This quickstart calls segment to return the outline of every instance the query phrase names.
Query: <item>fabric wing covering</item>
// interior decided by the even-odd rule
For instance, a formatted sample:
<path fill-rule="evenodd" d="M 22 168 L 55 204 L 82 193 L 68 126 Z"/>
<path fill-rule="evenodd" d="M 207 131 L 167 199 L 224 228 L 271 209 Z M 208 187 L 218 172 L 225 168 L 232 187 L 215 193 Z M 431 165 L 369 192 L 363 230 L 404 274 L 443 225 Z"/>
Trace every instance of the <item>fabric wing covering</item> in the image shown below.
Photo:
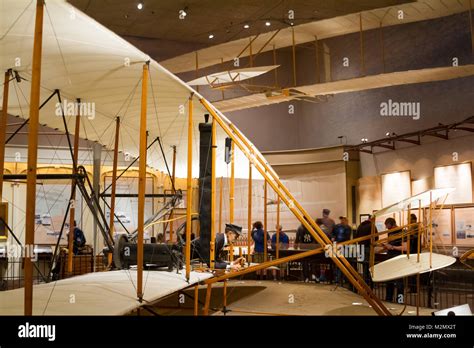
<path fill-rule="evenodd" d="M 158 136 L 162 139 L 168 163 L 172 156 L 172 145 L 177 145 L 177 157 L 176 176 L 186 178 L 188 100 L 191 93 L 197 94 L 194 103 L 193 177 L 198 177 L 198 122 L 204 122 L 203 114 L 207 113 L 198 100 L 199 96 L 194 90 L 135 47 L 63 0 L 46 1 L 44 15 L 41 84 L 41 102 L 47 99 L 55 89 L 60 90 L 69 130 L 73 134 L 75 118 L 65 102 L 73 103 L 80 97 L 86 113 L 81 119 L 80 137 L 98 142 L 111 150 L 113 144 L 115 128 L 115 118 L 120 115 L 122 122 L 119 149 L 133 157 L 139 155 L 139 138 L 141 98 L 141 83 L 143 64 L 150 60 L 150 76 L 148 86 L 147 111 L 147 129 L 149 133 L 149 143 Z M 2 72 L 10 68 L 17 71 L 24 80 L 10 88 L 8 113 L 28 119 L 36 0 L 0 0 L 0 64 Z M 40 124 L 65 131 L 56 96 L 40 111 Z M 159 148 L 156 143 L 148 152 L 147 164 L 162 171 L 166 170 Z M 246 177 L 246 165 L 238 165 L 239 160 L 247 162 L 243 154 L 236 152 L 236 177 Z M 223 175 L 227 172 L 224 163 L 224 150 L 217 153 L 217 175 Z M 218 126 L 217 147 L 224 149 L 225 135 Z"/>

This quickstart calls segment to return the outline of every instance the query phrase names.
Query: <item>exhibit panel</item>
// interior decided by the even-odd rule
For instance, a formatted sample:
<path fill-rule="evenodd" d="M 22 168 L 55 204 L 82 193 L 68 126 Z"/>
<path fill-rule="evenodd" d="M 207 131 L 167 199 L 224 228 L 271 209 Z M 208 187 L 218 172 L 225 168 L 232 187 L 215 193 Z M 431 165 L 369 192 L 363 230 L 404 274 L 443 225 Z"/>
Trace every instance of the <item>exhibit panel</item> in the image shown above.
<path fill-rule="evenodd" d="M 454 164 L 452 165 L 438 166 L 434 168 L 435 187 L 440 188 L 446 188 L 450 187 L 455 188 L 455 192 L 448 197 L 445 203 L 448 204 L 458 204 L 473 203 L 472 169 L 472 165 L 471 161 L 466 163 Z"/>

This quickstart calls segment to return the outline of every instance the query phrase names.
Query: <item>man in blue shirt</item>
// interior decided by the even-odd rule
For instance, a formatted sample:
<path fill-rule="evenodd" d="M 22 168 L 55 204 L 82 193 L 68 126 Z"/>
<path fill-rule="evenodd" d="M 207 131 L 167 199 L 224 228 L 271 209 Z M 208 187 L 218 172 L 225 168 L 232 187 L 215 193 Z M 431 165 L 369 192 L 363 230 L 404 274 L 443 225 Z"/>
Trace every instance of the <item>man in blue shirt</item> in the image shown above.
<path fill-rule="evenodd" d="M 277 234 L 279 235 L 279 249 L 282 250 L 288 249 L 289 245 L 289 236 L 282 231 L 282 227 L 283 226 L 279 225 L 277 226 L 276 227 L 276 231 L 277 232 L 272 235 L 271 242 L 272 250 L 276 250 Z"/>

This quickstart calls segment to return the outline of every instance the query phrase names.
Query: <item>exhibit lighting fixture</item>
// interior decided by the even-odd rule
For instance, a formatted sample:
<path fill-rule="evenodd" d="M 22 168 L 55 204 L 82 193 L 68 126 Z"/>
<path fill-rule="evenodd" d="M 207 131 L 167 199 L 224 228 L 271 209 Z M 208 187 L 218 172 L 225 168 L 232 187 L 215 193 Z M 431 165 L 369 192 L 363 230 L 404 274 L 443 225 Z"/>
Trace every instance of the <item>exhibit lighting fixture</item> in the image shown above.
<path fill-rule="evenodd" d="M 386 135 L 388 137 L 390 137 L 390 132 L 386 132 L 385 136 Z"/>
<path fill-rule="evenodd" d="M 144 9 L 143 8 L 143 2 L 142 4 L 141 2 L 137 4 L 137 8 L 140 10 Z"/>
<path fill-rule="evenodd" d="M 245 24 L 244 27 L 245 29 L 249 29 L 250 27 L 250 25 L 249 24 Z"/>
<path fill-rule="evenodd" d="M 212 35 L 211 33 L 209 36 L 209 39 L 213 39 L 214 37 L 213 33 Z"/>
<path fill-rule="evenodd" d="M 271 22 L 270 21 L 266 21 L 265 25 L 268 27 L 271 26 Z"/>

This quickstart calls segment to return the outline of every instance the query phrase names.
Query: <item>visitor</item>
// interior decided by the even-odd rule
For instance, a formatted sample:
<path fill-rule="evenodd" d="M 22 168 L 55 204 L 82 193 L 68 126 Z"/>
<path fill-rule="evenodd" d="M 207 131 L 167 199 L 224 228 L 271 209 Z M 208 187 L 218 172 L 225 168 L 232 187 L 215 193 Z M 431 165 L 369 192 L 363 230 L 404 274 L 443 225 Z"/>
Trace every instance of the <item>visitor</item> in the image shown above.
<path fill-rule="evenodd" d="M 397 293 L 396 302 L 400 303 L 404 303 L 405 301 L 403 294 L 404 288 L 402 279 L 398 279 L 391 281 L 387 282 L 386 287 L 386 293 L 385 300 L 389 302 L 394 302 L 394 291 L 396 287 Z M 386 250 L 388 258 L 393 258 L 399 255 L 406 250 L 406 242 L 401 240 L 403 238 L 398 238 L 383 244 L 384 250 Z M 394 218 L 387 218 L 384 223 L 387 230 L 392 230 L 388 234 L 389 239 L 396 237 L 401 237 L 402 229 L 398 227 Z"/>
<path fill-rule="evenodd" d="M 335 221 L 331 218 L 329 216 L 331 211 L 329 209 L 325 208 L 322 212 L 323 216 L 321 219 L 322 223 L 320 227 L 321 227 L 322 231 L 330 238 L 334 227 L 335 225 Z"/>
<path fill-rule="evenodd" d="M 287 234 L 283 232 L 282 227 L 282 225 L 277 225 L 276 228 L 276 232 L 272 235 L 271 242 L 272 250 L 276 250 L 277 242 L 277 234 L 279 242 L 278 245 L 279 250 L 285 250 L 289 248 L 289 238 Z M 284 263 L 279 265 L 279 267 L 280 279 L 284 279 L 285 272 L 287 268 L 288 264 L 289 263 Z M 272 272 L 274 281 L 275 280 L 277 280 L 277 270 L 273 268 Z"/>
<path fill-rule="evenodd" d="M 346 241 L 350 239 L 352 230 L 348 223 L 347 217 L 341 216 L 339 217 L 340 223 L 335 225 L 331 234 L 331 241 L 337 243 L 341 243 Z M 338 267 L 333 267 L 333 265 L 331 262 L 331 269 L 335 269 L 335 283 L 343 283 L 342 272 Z"/>
<path fill-rule="evenodd" d="M 261 263 L 265 261 L 264 256 L 265 251 L 268 250 L 268 246 L 267 246 L 270 241 L 270 235 L 264 231 L 262 222 L 256 221 L 253 225 L 253 227 L 251 235 L 254 242 L 255 243 L 253 257 L 253 262 L 257 263 Z M 267 236 L 267 245 L 265 245 L 265 232 Z"/>

